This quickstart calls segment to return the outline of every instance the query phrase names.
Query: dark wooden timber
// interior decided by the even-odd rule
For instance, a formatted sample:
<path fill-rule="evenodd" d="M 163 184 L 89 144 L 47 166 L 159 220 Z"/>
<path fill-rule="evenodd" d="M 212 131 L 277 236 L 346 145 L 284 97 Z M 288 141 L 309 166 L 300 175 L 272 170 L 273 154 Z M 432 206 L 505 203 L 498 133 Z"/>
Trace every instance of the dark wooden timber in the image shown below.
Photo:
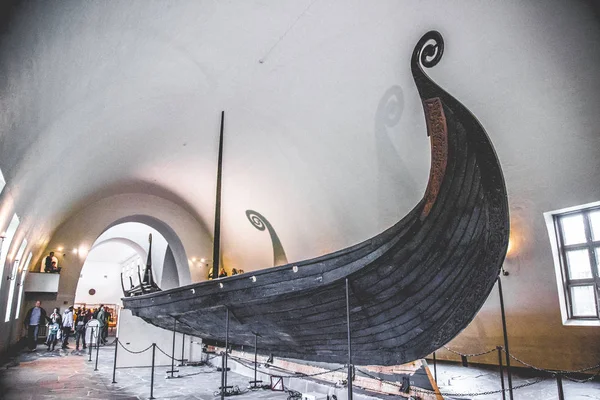
<path fill-rule="evenodd" d="M 140 284 L 133 286 L 130 276 L 131 287 L 128 291 L 123 287 L 125 297 L 129 297 L 143 295 L 149 293 L 153 293 L 161 290 L 156 283 L 153 278 L 152 267 L 152 259 L 151 255 L 152 249 L 152 234 L 149 234 L 149 246 L 148 253 L 145 270 L 144 269 L 143 279 L 138 266 L 138 277 Z M 121 275 L 121 281 L 122 279 L 122 273 Z"/>
<path fill-rule="evenodd" d="M 422 69 L 437 65 L 443 54 L 443 40 L 438 32 L 428 32 L 418 43 L 412 55 L 411 68 L 423 106 L 432 149 L 430 178 L 424 197 L 406 217 L 375 237 L 345 249 L 313 259 L 141 296 L 123 299 L 124 305 L 136 315 L 157 326 L 170 329 L 173 315 L 179 319 L 179 331 L 202 338 L 208 342 L 225 342 L 223 308 L 229 311 L 228 342 L 234 346 L 252 346 L 257 332 L 261 337 L 261 351 L 276 356 L 344 364 L 348 358 L 346 299 L 344 287 L 347 278 L 350 292 L 349 302 L 352 334 L 352 362 L 357 365 L 371 364 L 388 365 L 400 364 L 424 357 L 448 342 L 469 324 L 485 301 L 498 277 L 508 244 L 509 224 L 506 190 L 498 159 L 487 135 L 477 120 L 464 106 L 429 79 Z"/>
<path fill-rule="evenodd" d="M 221 115 L 220 134 L 218 156 L 217 181 L 216 193 L 215 216 L 214 234 L 213 255 L 213 262 L 212 277 L 216 278 L 219 276 L 220 256 L 220 230 L 221 208 L 221 193 L 222 171 L 223 140 L 224 124 L 224 111 L 222 111 Z"/>

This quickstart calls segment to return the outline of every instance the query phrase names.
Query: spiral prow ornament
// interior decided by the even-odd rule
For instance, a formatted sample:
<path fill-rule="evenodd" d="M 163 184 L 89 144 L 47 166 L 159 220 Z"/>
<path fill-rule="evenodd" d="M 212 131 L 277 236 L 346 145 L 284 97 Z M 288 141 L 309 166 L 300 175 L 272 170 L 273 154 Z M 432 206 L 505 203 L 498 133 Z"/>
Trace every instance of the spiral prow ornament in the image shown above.
<path fill-rule="evenodd" d="M 264 216 L 257 212 L 253 210 L 246 210 L 246 215 L 251 224 L 257 229 L 261 231 L 267 230 L 269 233 L 271 238 L 273 249 L 274 266 L 283 265 L 288 263 L 286 255 L 280 240 L 274 229 L 268 220 Z"/>

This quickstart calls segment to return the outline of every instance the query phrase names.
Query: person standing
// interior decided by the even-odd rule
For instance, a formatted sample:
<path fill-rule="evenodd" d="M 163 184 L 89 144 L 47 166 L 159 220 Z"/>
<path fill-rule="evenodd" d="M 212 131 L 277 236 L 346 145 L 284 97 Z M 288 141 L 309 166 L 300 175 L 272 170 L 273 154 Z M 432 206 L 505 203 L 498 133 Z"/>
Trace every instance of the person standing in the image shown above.
<path fill-rule="evenodd" d="M 40 323 L 45 323 L 46 321 L 50 321 L 46 314 L 46 312 L 41 306 L 41 301 L 37 300 L 35 306 L 28 311 L 25 317 L 24 324 L 27 331 L 28 346 L 31 351 L 35 351 L 37 346 L 38 335 L 39 327 Z"/>
<path fill-rule="evenodd" d="M 77 315 L 75 321 L 75 331 L 76 351 L 79 351 L 79 346 L 80 340 L 82 341 L 83 349 L 86 349 L 85 331 L 86 323 L 87 323 L 86 319 L 87 313 L 85 309 L 77 308 Z"/>
<path fill-rule="evenodd" d="M 44 272 L 53 272 L 54 270 L 58 265 L 58 258 L 54 256 L 54 252 L 50 252 L 48 256 L 44 259 Z M 53 268 L 53 263 L 55 263 Z"/>
<path fill-rule="evenodd" d="M 74 320 L 73 313 L 73 306 L 71 306 L 64 311 L 62 318 L 62 339 L 63 337 L 62 345 L 62 349 L 68 349 L 68 339 L 72 329 Z"/>
<path fill-rule="evenodd" d="M 98 312 L 97 319 L 99 326 L 98 330 L 99 330 L 101 343 L 105 345 L 106 341 L 104 334 L 104 330 L 106 326 L 107 328 L 107 313 L 104 306 L 102 304 L 100 307 L 100 311 Z"/>
<path fill-rule="evenodd" d="M 47 338 L 46 343 L 48 347 L 48 351 L 54 351 L 55 346 L 58 338 L 58 335 L 62 325 L 62 319 L 58 308 L 54 308 L 53 313 L 49 316 L 48 334 Z"/>

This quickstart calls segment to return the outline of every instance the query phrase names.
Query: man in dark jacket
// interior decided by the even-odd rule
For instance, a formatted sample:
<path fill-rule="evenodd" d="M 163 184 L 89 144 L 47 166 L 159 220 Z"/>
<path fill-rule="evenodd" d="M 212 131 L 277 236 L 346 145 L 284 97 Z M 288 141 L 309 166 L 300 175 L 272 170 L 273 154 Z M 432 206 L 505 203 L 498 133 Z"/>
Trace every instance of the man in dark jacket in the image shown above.
<path fill-rule="evenodd" d="M 75 322 L 75 331 L 76 351 L 78 351 L 80 344 L 80 339 L 82 341 L 83 349 L 86 349 L 86 343 L 85 336 L 86 324 L 89 319 L 87 316 L 87 310 L 79 308 L 77 310 L 77 314 Z"/>
<path fill-rule="evenodd" d="M 39 326 L 46 323 L 46 321 L 50 321 L 45 310 L 41 306 L 41 301 L 37 300 L 35 304 L 35 307 L 31 308 L 27 313 L 25 317 L 24 324 L 27 330 L 28 334 L 27 333 L 28 346 L 31 351 L 36 350 L 37 344 Z"/>

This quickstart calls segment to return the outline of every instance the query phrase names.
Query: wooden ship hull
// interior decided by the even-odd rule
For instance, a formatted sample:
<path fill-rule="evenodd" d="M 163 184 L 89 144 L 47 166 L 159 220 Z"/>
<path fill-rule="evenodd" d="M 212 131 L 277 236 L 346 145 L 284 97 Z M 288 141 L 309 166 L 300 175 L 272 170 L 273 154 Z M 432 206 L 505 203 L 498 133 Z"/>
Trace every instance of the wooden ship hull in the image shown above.
<path fill-rule="evenodd" d="M 348 310 L 353 363 L 361 365 L 397 365 L 424 357 L 448 342 L 469 324 L 485 301 L 497 279 L 507 250 L 509 227 L 507 196 L 499 161 L 484 129 L 466 108 L 427 77 L 422 68 L 436 65 L 443 53 L 443 38 L 436 32 L 429 32 L 417 44 L 411 60 L 412 72 L 423 104 L 432 151 L 430 179 L 424 197 L 408 215 L 381 234 L 354 246 L 317 258 L 164 291 L 123 299 L 125 307 L 151 324 L 172 330 L 175 318 L 177 331 L 212 341 L 225 343 L 227 320 L 229 345 L 253 347 L 258 334 L 259 351 L 279 357 L 341 363 L 348 362 Z M 346 289 L 348 293 L 349 308 L 346 302 Z"/>

